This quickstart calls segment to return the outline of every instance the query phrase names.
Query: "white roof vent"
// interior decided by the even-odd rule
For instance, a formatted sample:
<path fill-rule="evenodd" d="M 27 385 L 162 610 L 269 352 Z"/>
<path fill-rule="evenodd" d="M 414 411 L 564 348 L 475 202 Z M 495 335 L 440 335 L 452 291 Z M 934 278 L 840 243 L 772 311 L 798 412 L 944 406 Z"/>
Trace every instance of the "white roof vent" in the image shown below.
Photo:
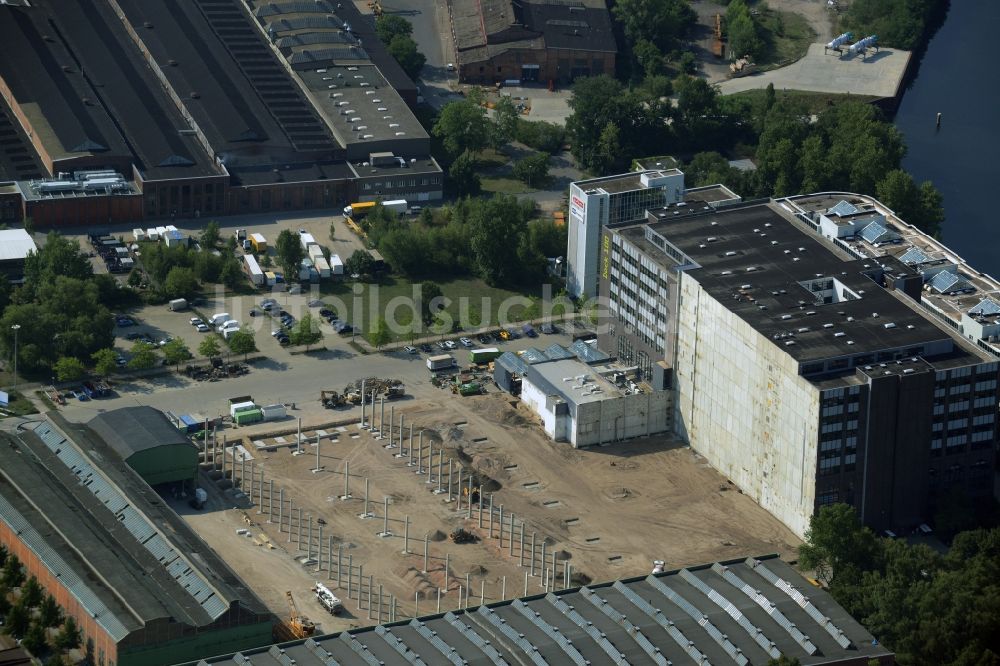
<path fill-rule="evenodd" d="M 890 322 L 883 325 L 885 329 L 891 329 L 896 327 L 895 323 Z"/>
<path fill-rule="evenodd" d="M 835 332 L 834 335 L 836 337 L 843 337 L 847 334 L 843 332 Z"/>
<path fill-rule="evenodd" d="M 360 82 L 360 87 L 370 87 L 371 84 L 367 82 L 362 82 L 361 84 Z"/>
<path fill-rule="evenodd" d="M 406 133 L 402 131 L 400 131 L 395 133 L 395 136 L 405 136 Z"/>

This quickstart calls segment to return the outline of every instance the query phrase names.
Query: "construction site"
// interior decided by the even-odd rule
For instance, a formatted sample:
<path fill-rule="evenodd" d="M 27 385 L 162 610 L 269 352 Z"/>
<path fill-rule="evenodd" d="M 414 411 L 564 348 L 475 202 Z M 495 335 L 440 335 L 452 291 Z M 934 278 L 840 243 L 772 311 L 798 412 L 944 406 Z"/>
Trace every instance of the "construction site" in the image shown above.
<path fill-rule="evenodd" d="M 325 393 L 294 427 L 262 424 L 252 429 L 217 430 L 203 446 L 201 480 L 208 498 L 200 511 L 178 497 L 172 505 L 283 622 L 275 630 L 278 638 L 302 637 L 521 596 L 646 573 L 658 562 L 673 567 L 753 553 L 776 553 L 793 558 L 798 539 L 688 448 L 662 436 L 581 451 L 547 439 L 529 410 L 500 393 L 425 401 L 383 399 L 393 384 L 385 380 L 381 395 L 360 418 L 325 410 L 346 398 Z"/>

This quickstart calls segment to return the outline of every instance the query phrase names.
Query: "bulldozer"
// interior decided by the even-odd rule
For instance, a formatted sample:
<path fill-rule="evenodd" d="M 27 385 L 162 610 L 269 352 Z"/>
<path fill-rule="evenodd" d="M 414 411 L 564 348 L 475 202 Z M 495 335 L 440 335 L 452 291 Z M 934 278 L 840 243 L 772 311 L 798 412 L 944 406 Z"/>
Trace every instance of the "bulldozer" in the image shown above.
<path fill-rule="evenodd" d="M 347 401 L 346 396 L 342 395 L 335 391 L 321 390 L 320 402 L 324 408 L 333 409 L 344 405 Z"/>
<path fill-rule="evenodd" d="M 312 635 L 315 631 L 315 624 L 307 617 L 301 614 L 298 610 L 293 595 L 291 591 L 286 591 L 286 596 L 290 610 L 290 616 L 287 624 L 293 635 L 298 639 L 305 638 Z"/>

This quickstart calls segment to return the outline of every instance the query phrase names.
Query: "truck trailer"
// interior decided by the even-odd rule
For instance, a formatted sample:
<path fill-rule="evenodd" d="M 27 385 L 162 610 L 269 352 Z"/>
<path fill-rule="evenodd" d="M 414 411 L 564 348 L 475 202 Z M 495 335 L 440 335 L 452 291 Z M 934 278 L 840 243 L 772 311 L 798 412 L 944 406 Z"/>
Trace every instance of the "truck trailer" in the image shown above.
<path fill-rule="evenodd" d="M 470 349 L 470 363 L 477 364 L 487 363 L 495 359 L 500 356 L 502 352 L 497 347 L 492 347 L 488 348 Z"/>
<path fill-rule="evenodd" d="M 264 286 L 265 282 L 265 278 L 264 273 L 260 267 L 258 262 L 252 254 L 244 254 L 245 268 L 251 282 L 256 286 Z"/>
<path fill-rule="evenodd" d="M 451 368 L 457 364 L 453 356 L 446 354 L 442 354 L 440 355 L 431 356 L 426 359 L 427 368 L 432 372 Z"/>

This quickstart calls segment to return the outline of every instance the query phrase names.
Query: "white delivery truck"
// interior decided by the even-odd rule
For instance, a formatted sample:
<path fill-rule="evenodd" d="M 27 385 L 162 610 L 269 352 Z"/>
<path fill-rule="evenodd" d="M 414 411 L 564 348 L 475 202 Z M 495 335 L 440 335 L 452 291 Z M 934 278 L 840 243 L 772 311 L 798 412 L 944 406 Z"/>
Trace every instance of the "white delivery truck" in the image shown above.
<path fill-rule="evenodd" d="M 408 209 L 408 202 L 405 200 L 391 200 L 382 202 L 383 208 L 390 210 L 399 215 L 406 214 Z"/>
<path fill-rule="evenodd" d="M 172 311 L 180 311 L 185 309 L 188 307 L 188 303 L 186 299 L 182 298 L 178 298 L 169 301 L 169 309 Z"/>
<path fill-rule="evenodd" d="M 215 313 L 209 318 L 208 323 L 211 326 L 216 326 L 226 321 L 231 319 L 230 314 L 223 312 L 221 313 Z"/>

